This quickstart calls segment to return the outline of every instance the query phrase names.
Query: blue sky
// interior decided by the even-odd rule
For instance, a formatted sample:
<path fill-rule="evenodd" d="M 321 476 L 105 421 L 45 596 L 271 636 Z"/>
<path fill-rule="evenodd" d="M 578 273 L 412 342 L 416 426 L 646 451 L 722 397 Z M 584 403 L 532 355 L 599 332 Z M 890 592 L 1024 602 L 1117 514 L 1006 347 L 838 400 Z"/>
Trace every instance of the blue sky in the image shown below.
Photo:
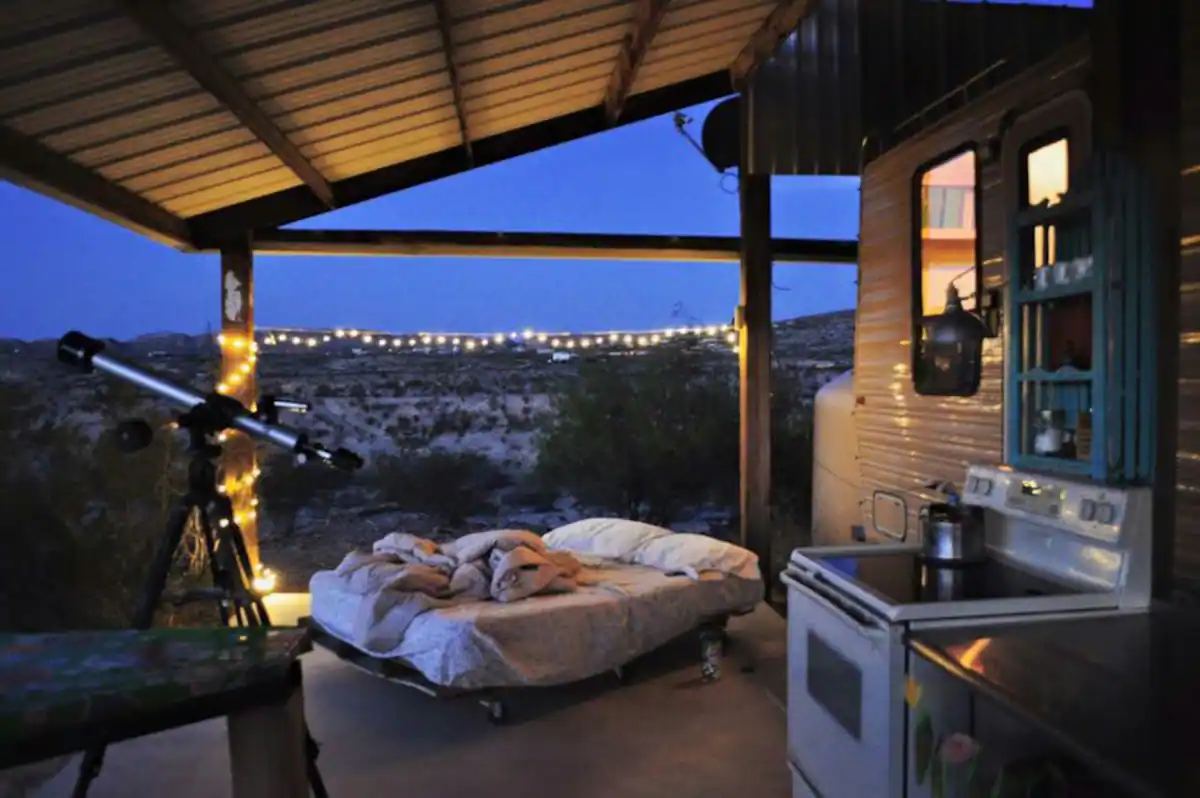
<path fill-rule="evenodd" d="M 256 312 L 259 325 L 475 331 L 539 328 L 582 330 L 666 326 L 681 320 L 727 322 L 738 297 L 737 264 L 702 264 L 490 259 L 261 257 L 256 259 Z M 316 217 L 299 227 L 737 235 L 739 221 L 735 177 L 722 178 L 677 131 L 667 115 Z M 73 327 L 101 336 L 125 337 L 163 330 L 198 332 L 218 319 L 218 266 L 216 257 L 182 254 L 75 209 L 8 183 L 0 183 L 0 238 L 6 242 L 6 290 L 0 293 L 0 337 L 54 337 Z M 774 178 L 773 232 L 778 237 L 855 238 L 858 232 L 857 178 Z M 776 268 L 776 317 L 782 318 L 854 306 L 855 269 L 844 266 L 788 266 Z M 689 108 L 695 136 L 708 107 Z"/>

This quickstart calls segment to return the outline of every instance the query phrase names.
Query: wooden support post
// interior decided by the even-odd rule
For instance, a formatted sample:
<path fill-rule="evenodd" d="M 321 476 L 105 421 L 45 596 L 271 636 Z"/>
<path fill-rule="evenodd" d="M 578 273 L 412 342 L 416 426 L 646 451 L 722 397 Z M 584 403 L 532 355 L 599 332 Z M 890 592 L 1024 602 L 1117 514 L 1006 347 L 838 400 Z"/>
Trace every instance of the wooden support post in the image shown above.
<path fill-rule="evenodd" d="M 225 245 L 221 251 L 221 308 L 222 318 L 220 343 L 221 361 L 217 391 L 235 398 L 252 409 L 257 403 L 257 345 L 254 338 L 253 259 L 250 240 L 247 236 L 239 241 Z M 259 561 L 255 480 L 259 474 L 254 440 L 241 432 L 225 432 L 223 465 L 223 485 L 232 502 L 236 520 L 243 531 L 252 564 L 257 568 Z"/>
<path fill-rule="evenodd" d="M 1181 189 L 1181 65 L 1182 0 L 1157 0 L 1153 3 L 1132 3 L 1127 0 L 1097 0 L 1094 13 L 1093 62 L 1095 84 L 1093 92 L 1098 149 L 1123 154 L 1139 168 L 1157 202 L 1153 213 L 1144 222 L 1143 262 L 1136 267 L 1154 270 L 1158 338 L 1153 378 L 1158 387 L 1154 409 L 1155 433 L 1152 583 L 1156 598 L 1169 598 L 1172 587 L 1175 515 L 1180 327 Z"/>
<path fill-rule="evenodd" d="M 307 777 L 306 734 L 302 685 L 297 662 L 294 675 L 295 687 L 289 697 L 280 703 L 248 710 L 231 715 L 227 719 L 233 798 L 307 798 L 311 794 Z"/>
<path fill-rule="evenodd" d="M 772 260 L 770 206 L 770 175 L 742 174 L 739 183 L 742 251 L 741 256 L 739 355 L 740 401 L 740 510 L 742 544 L 759 555 L 765 576 L 770 574 L 770 545 L 772 533 L 770 511 L 771 439 Z"/>

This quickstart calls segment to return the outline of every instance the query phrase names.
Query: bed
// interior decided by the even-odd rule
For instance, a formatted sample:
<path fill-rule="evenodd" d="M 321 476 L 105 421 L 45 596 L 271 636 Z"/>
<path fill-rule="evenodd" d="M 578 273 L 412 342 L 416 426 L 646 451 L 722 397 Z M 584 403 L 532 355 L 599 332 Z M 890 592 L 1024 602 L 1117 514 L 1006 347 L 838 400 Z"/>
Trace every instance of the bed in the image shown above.
<path fill-rule="evenodd" d="M 367 599 L 353 592 L 331 571 L 318 572 L 311 580 L 312 614 L 306 621 L 317 643 L 365 670 L 437 697 L 473 694 L 497 723 L 508 718 L 503 693 L 509 689 L 563 685 L 611 671 L 621 675 L 625 666 L 641 656 L 696 630 L 711 638 L 730 616 L 751 611 L 764 596 L 755 555 L 731 544 L 626 521 L 589 519 L 545 535 L 549 548 L 573 553 L 583 565 L 585 577 L 574 592 L 532 596 L 515 602 L 473 601 L 427 610 L 411 620 L 398 644 L 387 650 L 369 650 L 353 632 Z"/>

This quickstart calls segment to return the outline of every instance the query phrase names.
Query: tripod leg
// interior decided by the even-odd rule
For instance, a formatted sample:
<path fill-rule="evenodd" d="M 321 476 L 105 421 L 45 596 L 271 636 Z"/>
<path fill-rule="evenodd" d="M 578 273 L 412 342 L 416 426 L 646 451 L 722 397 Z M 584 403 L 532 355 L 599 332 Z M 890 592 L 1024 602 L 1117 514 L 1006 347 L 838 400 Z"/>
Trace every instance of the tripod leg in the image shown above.
<path fill-rule="evenodd" d="M 270 620 L 264 603 L 253 589 L 254 574 L 242 532 L 235 520 L 232 504 L 228 496 L 223 494 L 214 494 L 205 512 L 210 512 L 218 518 L 216 530 L 217 547 L 223 555 L 212 563 L 221 570 L 213 576 L 222 579 L 222 589 L 235 600 L 235 606 L 240 622 L 247 626 L 270 626 Z"/>
<path fill-rule="evenodd" d="M 216 539 L 206 511 L 202 506 L 197 512 L 197 518 L 206 552 L 207 560 L 214 587 L 219 588 L 222 592 L 224 598 L 216 603 L 220 620 L 223 626 L 228 626 L 230 622 L 230 609 L 228 599 L 229 592 L 226 586 L 220 583 L 217 562 Z"/>
<path fill-rule="evenodd" d="M 231 544 L 234 563 L 234 567 L 242 584 L 252 596 L 250 609 L 256 617 L 256 625 L 270 626 L 271 621 L 263 599 L 253 591 L 253 568 L 250 560 L 242 531 L 236 523 L 231 521 L 225 529 L 225 539 Z"/>
<path fill-rule="evenodd" d="M 134 629 L 142 630 L 150 628 L 156 610 L 160 602 L 175 554 L 195 506 L 186 500 L 174 509 L 169 517 L 165 536 L 156 552 L 145 588 L 134 614 L 132 625 Z M 97 778 L 103 766 L 106 746 L 101 745 L 85 751 L 73 793 L 73 798 L 85 798 L 91 783 Z"/>

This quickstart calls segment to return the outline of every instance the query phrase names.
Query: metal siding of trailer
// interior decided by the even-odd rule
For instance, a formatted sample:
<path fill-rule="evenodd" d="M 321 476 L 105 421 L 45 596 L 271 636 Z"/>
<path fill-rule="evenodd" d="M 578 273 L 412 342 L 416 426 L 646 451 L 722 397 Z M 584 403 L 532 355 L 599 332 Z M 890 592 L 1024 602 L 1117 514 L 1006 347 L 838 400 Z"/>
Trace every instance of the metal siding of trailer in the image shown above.
<path fill-rule="evenodd" d="M 751 111 L 750 170 L 758 174 L 859 174 L 863 163 L 915 135 L 1033 63 L 1086 36 L 1090 15 L 1085 9 L 904 0 L 817 0 L 814 10 L 751 77 L 745 95 Z"/>
<path fill-rule="evenodd" d="M 937 499 L 924 485 L 933 480 L 950 480 L 961 489 L 966 467 L 971 462 L 1000 462 L 1003 448 L 1003 339 L 986 341 L 981 389 L 973 398 L 919 396 L 912 390 L 913 284 L 913 248 L 914 182 L 919 169 L 973 141 L 981 145 L 997 134 L 1006 113 L 1026 111 L 1084 83 L 1088 64 L 1081 48 L 1074 49 L 998 88 L 866 166 L 862 180 L 862 217 L 860 233 L 860 278 L 855 341 L 855 417 L 865 522 L 873 524 L 871 496 L 878 490 L 900 495 L 907 505 L 909 540 L 914 540 L 919 504 Z M 977 201 L 981 203 L 980 245 L 983 287 L 996 288 L 1003 279 L 1006 230 L 1003 174 L 998 163 L 981 161 Z"/>
<path fill-rule="evenodd" d="M 1200 9 L 1193 3 L 1184 3 L 1182 34 L 1182 102 L 1181 229 L 1180 335 L 1176 515 L 1173 574 L 1183 587 L 1200 587 Z"/>
<path fill-rule="evenodd" d="M 784 40 L 773 56 L 754 71 L 744 94 L 751 118 L 749 168 L 752 173 L 783 175 L 858 175 L 861 167 L 862 124 L 860 98 L 863 87 L 863 58 L 874 58 L 872 53 L 859 53 L 861 0 L 820 0 L 796 30 Z"/>

